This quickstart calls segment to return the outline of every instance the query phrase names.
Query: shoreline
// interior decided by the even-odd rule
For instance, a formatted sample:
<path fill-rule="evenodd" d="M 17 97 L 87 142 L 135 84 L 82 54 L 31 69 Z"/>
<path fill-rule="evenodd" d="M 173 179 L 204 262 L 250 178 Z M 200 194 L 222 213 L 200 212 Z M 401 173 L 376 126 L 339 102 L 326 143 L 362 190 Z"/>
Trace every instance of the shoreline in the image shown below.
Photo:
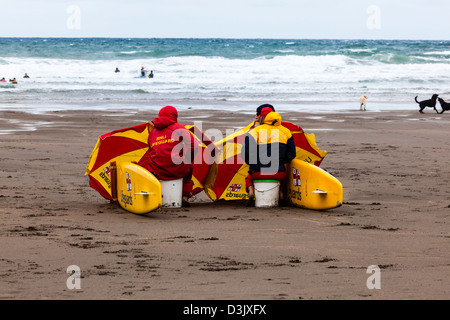
<path fill-rule="evenodd" d="M 271 101 L 229 100 L 214 99 L 202 100 L 154 100 L 136 101 L 136 100 L 116 102 L 110 101 L 103 101 L 91 102 L 87 101 L 77 102 L 56 102 L 36 101 L 32 102 L 28 101 L 22 102 L 18 101 L 0 102 L 0 111 L 21 111 L 31 113 L 40 113 L 60 111 L 90 111 L 113 110 L 121 110 L 130 112 L 147 111 L 155 111 L 167 105 L 171 105 L 175 107 L 179 110 L 191 110 L 199 109 L 212 112 L 228 108 L 233 111 L 244 111 L 256 109 L 260 104 L 269 103 L 276 106 L 277 111 L 292 112 L 319 113 L 328 112 L 352 112 L 359 111 L 359 97 L 355 97 L 355 101 L 323 101 L 319 100 L 303 101 Z M 410 111 L 419 110 L 417 103 L 413 99 L 410 101 L 367 101 L 367 112 L 392 111 Z M 441 106 L 437 102 L 436 108 L 441 111 Z M 424 110 L 433 111 L 430 107 Z"/>
<path fill-rule="evenodd" d="M 160 108 L 154 107 L 142 109 L 138 107 L 123 109 L 123 106 L 114 106 L 109 108 L 102 104 L 96 108 L 91 106 L 83 109 L 73 105 L 67 109 L 63 106 L 57 104 L 50 109 L 37 109 L 30 106 L 30 110 L 20 106 L 20 110 L 10 109 L 3 109 L 6 104 L 0 104 L 0 135 L 9 134 L 16 132 L 33 132 L 39 129 L 51 128 L 61 122 L 61 118 L 73 116 L 79 114 L 93 115 L 111 118 L 135 118 L 129 126 L 142 122 L 151 121 L 157 114 Z M 284 119 L 289 119 L 293 122 L 297 121 L 321 119 L 328 122 L 344 122 L 347 116 L 369 120 L 386 113 L 399 117 L 408 118 L 412 121 L 425 121 L 445 119 L 446 114 L 437 114 L 434 110 L 427 108 L 422 115 L 416 110 L 408 109 L 409 105 L 403 104 L 388 105 L 391 106 L 399 106 L 403 108 L 394 110 L 377 108 L 364 111 L 357 109 L 328 110 L 322 109 L 303 111 L 288 109 L 284 106 L 275 107 Z M 209 105 L 202 108 L 194 108 L 186 106 L 178 108 L 181 121 L 186 124 L 193 124 L 200 121 L 203 125 L 203 130 L 222 128 L 225 124 L 213 118 L 216 113 L 230 120 L 236 116 L 240 117 L 244 116 L 248 123 L 243 122 L 239 125 L 234 125 L 225 129 L 238 129 L 253 121 L 253 106 L 243 104 L 241 109 L 232 110 L 232 112 L 218 109 L 212 109 Z M 304 130 L 334 130 L 325 128 L 316 128 L 305 126 Z M 119 128 L 112 128 L 108 132 L 114 130 Z"/>
<path fill-rule="evenodd" d="M 39 114 L 0 110 L 0 127 L 15 130 L 20 123 L 42 123 L 32 131 L 15 131 L 0 136 L 2 170 L 0 174 L 1 228 L 0 299 L 57 299 L 244 300 L 355 299 L 359 300 L 400 299 L 447 299 L 450 287 L 446 278 L 450 256 L 448 251 L 450 199 L 448 192 L 450 178 L 442 165 L 443 157 L 450 148 L 450 141 L 444 137 L 450 124 L 450 114 L 437 115 L 430 109 L 419 115 L 418 110 L 314 113 L 292 111 L 282 119 L 299 125 L 308 133 L 314 133 L 318 147 L 329 152 L 320 165 L 341 181 L 344 187 L 344 204 L 339 208 L 321 212 L 291 207 L 266 209 L 248 208 L 241 202 L 212 202 L 201 192 L 189 208 L 161 209 L 144 216 L 134 215 L 107 201 L 89 186 L 84 171 L 99 135 L 154 119 L 157 110 L 140 110 L 136 113 L 124 113 L 115 109 L 108 117 L 103 111 L 85 110 L 55 111 Z M 180 122 L 201 117 L 205 129 L 216 128 L 224 132 L 231 127 L 242 128 L 254 119 L 253 113 L 236 113 L 225 110 L 188 109 L 179 111 Z M 81 290 L 71 290 L 66 286 L 67 268 L 75 264 L 81 268 Z M 381 272 L 381 290 L 371 290 L 366 286 L 368 266 L 379 265 Z"/>

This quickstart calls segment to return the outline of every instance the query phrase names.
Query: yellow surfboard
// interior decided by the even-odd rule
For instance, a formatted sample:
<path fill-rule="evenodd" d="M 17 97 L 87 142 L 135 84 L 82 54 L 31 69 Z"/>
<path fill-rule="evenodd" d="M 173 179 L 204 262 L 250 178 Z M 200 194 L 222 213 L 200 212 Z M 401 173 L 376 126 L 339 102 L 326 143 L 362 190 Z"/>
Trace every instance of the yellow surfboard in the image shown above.
<path fill-rule="evenodd" d="M 294 159 L 290 164 L 288 168 L 288 175 L 287 196 L 290 203 L 296 206 L 309 209 L 318 210 L 327 210 L 341 206 L 343 202 L 343 187 L 340 181 L 324 170 L 314 165 L 298 159 Z"/>
<path fill-rule="evenodd" d="M 113 199 L 117 201 L 121 207 L 130 212 L 137 214 L 144 214 L 156 210 L 162 206 L 162 197 L 161 184 L 157 178 L 147 170 L 136 164 L 131 162 L 111 162 L 112 181 L 112 185 L 117 187 L 113 192 Z"/>

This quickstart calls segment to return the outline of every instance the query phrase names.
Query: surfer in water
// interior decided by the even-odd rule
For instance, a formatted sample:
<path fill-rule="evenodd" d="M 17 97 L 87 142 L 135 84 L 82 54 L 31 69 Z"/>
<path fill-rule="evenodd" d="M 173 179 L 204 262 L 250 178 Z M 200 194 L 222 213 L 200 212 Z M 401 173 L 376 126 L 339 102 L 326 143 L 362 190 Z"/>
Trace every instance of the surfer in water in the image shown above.
<path fill-rule="evenodd" d="M 153 75 L 153 70 L 151 70 L 148 76 L 148 78 L 153 78 L 154 74 Z"/>
<path fill-rule="evenodd" d="M 120 72 L 121 71 L 117 68 L 119 67 L 116 67 L 115 72 L 116 73 Z"/>

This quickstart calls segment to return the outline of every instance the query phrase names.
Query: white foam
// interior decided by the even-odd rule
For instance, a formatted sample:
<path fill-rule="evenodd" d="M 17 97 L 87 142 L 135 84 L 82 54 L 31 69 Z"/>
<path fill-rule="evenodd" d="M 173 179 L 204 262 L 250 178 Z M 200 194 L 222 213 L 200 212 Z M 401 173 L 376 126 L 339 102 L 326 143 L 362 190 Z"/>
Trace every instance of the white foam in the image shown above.
<path fill-rule="evenodd" d="M 450 55 L 450 51 L 433 51 L 431 52 L 426 52 L 422 54 L 429 55 Z"/>
<path fill-rule="evenodd" d="M 53 122 L 43 121 L 21 121 L 14 119 L 9 119 L 6 121 L 12 124 L 13 124 L 15 128 L 11 129 L 0 129 L 0 134 L 10 134 L 15 132 L 30 131 L 35 131 L 40 127 L 49 127 L 53 125 L 54 124 Z M 5 120 L 7 119 L 3 119 L 1 120 Z"/>
<path fill-rule="evenodd" d="M 234 102 L 247 101 L 254 103 L 270 101 L 281 101 L 285 103 L 294 103 L 298 101 L 329 102 L 357 102 L 361 94 L 369 94 L 369 105 L 374 101 L 385 101 L 389 102 L 408 101 L 414 104 L 414 95 L 430 96 L 430 91 L 442 93 L 448 92 L 450 77 L 446 63 L 437 61 L 429 64 L 417 64 L 413 63 L 393 64 L 371 60 L 355 59 L 342 55 L 301 56 L 288 54 L 283 56 L 263 57 L 256 59 L 228 59 L 221 57 L 184 56 L 178 57 L 113 60 L 97 60 L 18 58 L 6 57 L 2 59 L 0 76 L 8 78 L 16 77 L 20 83 L 14 88 L 0 87 L 0 97 L 3 102 L 20 102 L 75 103 L 79 104 L 95 102 L 112 101 L 122 102 L 126 101 L 139 102 L 160 100 L 181 101 L 187 100 L 222 101 Z M 139 77 L 141 66 L 154 71 L 155 77 L 151 79 Z M 28 73 L 31 79 L 22 79 L 24 73 Z M 120 69 L 120 73 L 114 73 L 116 67 Z M 121 52 L 132 54 L 132 50 Z M 436 59 L 434 56 L 425 59 Z"/>
<path fill-rule="evenodd" d="M 348 51 L 357 53 L 362 52 L 372 52 L 378 49 L 374 48 L 367 48 L 365 49 L 348 49 Z"/>

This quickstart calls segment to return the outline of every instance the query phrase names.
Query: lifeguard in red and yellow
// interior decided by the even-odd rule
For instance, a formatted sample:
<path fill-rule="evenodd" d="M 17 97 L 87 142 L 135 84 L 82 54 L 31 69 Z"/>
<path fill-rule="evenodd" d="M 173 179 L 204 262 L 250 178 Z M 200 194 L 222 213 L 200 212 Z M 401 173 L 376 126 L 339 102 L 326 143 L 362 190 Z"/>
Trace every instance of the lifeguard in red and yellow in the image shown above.
<path fill-rule="evenodd" d="M 145 167 L 148 170 L 160 180 L 174 180 L 183 178 L 183 206 L 189 206 L 188 200 L 191 195 L 193 185 L 192 176 L 194 153 L 194 140 L 190 132 L 182 125 L 178 123 L 178 113 L 176 108 L 172 106 L 165 106 L 159 112 L 158 116 L 152 122 L 155 128 L 149 132 L 148 144 L 150 149 Z"/>
<path fill-rule="evenodd" d="M 253 180 L 268 179 L 282 181 L 286 178 L 286 164 L 290 163 L 296 156 L 296 147 L 290 130 L 281 125 L 282 121 L 281 115 L 268 107 L 262 110 L 258 120 L 259 125 L 248 132 L 243 143 L 241 153 L 244 160 L 249 166 L 249 174 L 246 179 L 246 186 L 249 198 L 249 205 L 254 204 L 254 191 Z"/>

